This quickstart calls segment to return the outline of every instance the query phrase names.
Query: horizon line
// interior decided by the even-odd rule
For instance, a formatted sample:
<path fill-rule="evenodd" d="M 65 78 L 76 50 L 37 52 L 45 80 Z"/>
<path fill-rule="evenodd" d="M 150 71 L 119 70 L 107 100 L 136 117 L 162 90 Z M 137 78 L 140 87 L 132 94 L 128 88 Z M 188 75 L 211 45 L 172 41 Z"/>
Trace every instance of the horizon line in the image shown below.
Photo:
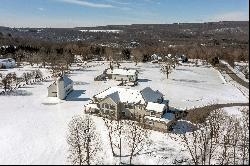
<path fill-rule="evenodd" d="M 212 21 L 196 22 L 181 22 L 165 23 L 141 23 L 125 24 L 113 24 L 101 25 L 85 26 L 66 27 L 38 27 L 40 26 L 34 27 L 29 27 L 21 26 L 23 27 L 19 26 L 21 27 L 15 26 L 4 26 L 0 25 L 0 27 L 11 28 L 22 28 L 20 29 L 29 28 L 44 28 L 48 29 L 49 28 L 51 29 L 56 28 L 54 29 L 59 28 L 66 29 L 83 28 L 89 28 L 98 27 L 115 26 L 123 26 L 140 25 L 165 25 L 182 24 L 198 24 L 211 23 L 228 22 L 249 22 L 249 20 L 235 20 L 229 21 L 231 20 L 226 20 L 224 21 Z"/>

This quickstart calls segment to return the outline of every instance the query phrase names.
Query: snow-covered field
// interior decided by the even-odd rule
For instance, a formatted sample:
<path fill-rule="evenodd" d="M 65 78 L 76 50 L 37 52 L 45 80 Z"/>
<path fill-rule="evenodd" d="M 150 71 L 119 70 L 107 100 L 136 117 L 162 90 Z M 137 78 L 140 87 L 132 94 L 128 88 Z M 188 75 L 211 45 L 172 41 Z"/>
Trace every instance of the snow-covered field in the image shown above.
<path fill-rule="evenodd" d="M 34 85 L 28 85 L 17 90 L 27 92 L 25 96 L 18 95 L 12 96 L 0 96 L 0 164 L 67 164 L 66 160 L 67 150 L 66 135 L 68 122 L 74 115 L 82 113 L 85 104 L 89 102 L 93 95 L 102 91 L 111 86 L 119 84 L 111 80 L 103 82 L 95 82 L 93 78 L 102 73 L 109 64 L 108 62 L 92 62 L 87 64 L 94 66 L 86 69 L 77 70 L 77 67 L 71 67 L 75 69 L 69 76 L 74 82 L 74 91 L 69 95 L 65 101 L 59 101 L 55 98 L 47 98 L 47 87 L 54 81 L 51 79 L 46 82 L 38 83 Z M 132 88 L 141 90 L 149 85 L 152 89 L 161 91 L 170 102 L 170 106 L 182 109 L 187 107 L 200 106 L 212 103 L 223 103 L 248 102 L 248 98 L 242 94 L 240 90 L 228 82 L 226 82 L 218 71 L 210 67 L 178 66 L 169 76 L 168 80 L 164 74 L 160 73 L 160 69 L 159 64 L 144 63 L 146 64 L 139 63 L 136 67 L 134 63 L 122 63 L 122 67 L 131 67 L 139 70 L 139 85 Z M 176 158 L 188 158 L 186 153 L 180 145 L 169 137 L 169 134 L 164 134 L 153 131 L 152 136 L 153 145 L 149 147 L 148 151 L 153 153 L 147 153 L 137 156 L 134 163 L 137 164 L 172 164 Z M 101 118 L 94 117 L 98 131 L 100 131 L 103 141 L 104 155 L 102 163 L 107 164 L 113 164 L 119 160 L 112 158 L 108 141 L 107 131 Z M 28 66 L 21 69 L 6 69 L 0 73 L 17 72 L 21 75 L 23 71 L 33 70 Z M 48 71 L 42 69 L 45 75 L 49 75 Z M 125 162 L 128 159 L 124 158 Z"/>

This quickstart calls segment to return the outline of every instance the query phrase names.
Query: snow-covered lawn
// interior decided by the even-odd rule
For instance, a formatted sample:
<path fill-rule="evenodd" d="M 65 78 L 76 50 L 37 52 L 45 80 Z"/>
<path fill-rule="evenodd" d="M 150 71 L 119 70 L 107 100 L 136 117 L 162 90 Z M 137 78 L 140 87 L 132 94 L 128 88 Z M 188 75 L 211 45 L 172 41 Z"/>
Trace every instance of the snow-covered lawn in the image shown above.
<path fill-rule="evenodd" d="M 85 104 L 89 102 L 92 96 L 102 91 L 111 86 L 119 84 L 111 80 L 103 82 L 95 82 L 94 77 L 101 74 L 109 64 L 108 62 L 91 62 L 90 64 L 95 66 L 87 69 L 77 70 L 73 71 L 69 76 L 75 83 L 74 87 L 75 91 L 72 92 L 65 101 L 59 101 L 55 98 L 47 98 L 47 87 L 52 83 L 53 79 L 34 85 L 28 85 L 17 90 L 26 92 L 24 96 L 19 95 L 11 96 L 0 96 L 0 164 L 66 164 L 67 145 L 66 140 L 67 124 L 74 115 L 82 113 Z M 159 64 L 143 63 L 139 63 L 136 67 L 134 63 L 122 63 L 122 67 L 131 67 L 139 70 L 139 85 L 132 88 L 140 90 L 148 86 L 155 90 L 158 90 L 164 94 L 166 99 L 170 101 L 170 106 L 181 108 L 205 105 L 212 102 L 221 103 L 248 102 L 248 99 L 234 86 L 223 80 L 219 72 L 210 67 L 180 66 L 169 75 L 169 80 L 165 75 L 160 72 Z M 171 164 L 175 158 L 185 155 L 178 143 L 170 139 L 169 135 L 153 131 L 152 136 L 153 143 L 149 150 L 153 152 L 138 156 L 134 161 L 138 164 L 159 164 L 163 163 L 167 164 Z M 113 160 L 108 142 L 107 131 L 101 118 L 93 117 L 101 134 L 105 151 L 103 163 L 108 164 L 116 163 L 118 160 Z M 33 69 L 30 67 L 25 67 L 19 70 L 17 69 L 8 69 L 3 72 L 10 72 L 17 71 L 19 75 L 24 71 Z M 48 71 L 41 69 L 45 75 L 49 75 Z M 77 69 L 77 67 L 72 67 L 72 69 Z"/>
<path fill-rule="evenodd" d="M 140 64 L 136 67 L 143 73 L 138 76 L 142 79 L 140 83 L 139 81 L 139 86 L 134 88 L 142 88 L 148 86 L 156 90 L 157 89 L 165 95 L 165 99 L 170 100 L 170 106 L 182 109 L 186 108 L 190 108 L 194 106 L 200 106 L 213 103 L 225 103 L 244 102 L 248 102 L 248 99 L 243 95 L 241 91 L 236 88 L 230 83 L 225 81 L 220 72 L 209 66 L 204 66 L 196 67 L 192 65 L 185 64 L 176 68 L 169 76 L 168 80 L 165 75 L 159 72 L 159 64 Z"/>

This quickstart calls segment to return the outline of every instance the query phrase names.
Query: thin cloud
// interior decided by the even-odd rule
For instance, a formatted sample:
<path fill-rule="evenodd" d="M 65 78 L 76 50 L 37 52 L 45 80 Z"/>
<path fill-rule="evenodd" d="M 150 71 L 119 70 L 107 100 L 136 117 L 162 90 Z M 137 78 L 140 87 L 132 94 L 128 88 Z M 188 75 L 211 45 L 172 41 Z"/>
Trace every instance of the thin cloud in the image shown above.
<path fill-rule="evenodd" d="M 101 8 L 113 8 L 116 7 L 110 4 L 94 3 L 85 1 L 77 0 L 58 0 L 62 2 L 74 4 L 86 7 Z"/>
<path fill-rule="evenodd" d="M 40 7 L 36 9 L 40 10 L 38 11 L 44 11 L 44 8 Z"/>
<path fill-rule="evenodd" d="M 125 11 L 131 10 L 133 8 L 129 7 L 127 7 L 131 5 L 131 3 L 127 2 L 122 2 L 119 0 L 120 1 L 116 0 L 105 0 L 105 1 L 113 4 L 116 5 L 115 8 Z"/>
<path fill-rule="evenodd" d="M 232 11 L 234 12 L 229 12 L 216 15 L 209 20 L 218 21 L 247 21 L 249 20 L 249 16 L 248 13 L 240 11 Z"/>
<path fill-rule="evenodd" d="M 105 0 L 108 2 L 115 3 L 113 4 L 125 5 L 129 5 L 131 3 L 127 2 L 123 2 L 115 0 Z"/>

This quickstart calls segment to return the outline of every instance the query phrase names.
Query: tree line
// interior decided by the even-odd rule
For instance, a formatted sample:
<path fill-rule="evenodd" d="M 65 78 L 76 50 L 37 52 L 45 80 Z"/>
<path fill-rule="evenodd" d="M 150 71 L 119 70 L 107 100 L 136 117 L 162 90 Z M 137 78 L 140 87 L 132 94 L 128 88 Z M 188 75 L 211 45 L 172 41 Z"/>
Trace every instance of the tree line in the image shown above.
<path fill-rule="evenodd" d="M 195 43 L 178 44 L 174 41 L 170 42 L 160 42 L 153 39 L 147 41 L 143 44 L 139 43 L 136 47 L 131 47 L 119 45 L 116 47 L 107 45 L 103 46 L 94 41 L 92 42 L 85 42 L 81 41 L 75 42 L 56 42 L 37 40 L 25 38 L 17 38 L 7 36 L 9 37 L 0 37 L 0 55 L 10 58 L 10 57 L 14 58 L 17 62 L 21 62 L 25 61 L 30 62 L 31 65 L 35 63 L 42 63 L 43 65 L 48 64 L 52 65 L 57 63 L 58 61 L 68 66 L 74 61 L 74 55 L 80 55 L 83 60 L 95 59 L 118 60 L 131 60 L 137 62 L 146 62 L 151 60 L 151 55 L 155 53 L 164 57 L 169 54 L 185 54 L 190 59 L 202 59 L 210 62 L 215 57 L 226 60 L 229 64 L 234 65 L 233 61 L 247 61 L 249 56 L 249 48 L 248 44 L 236 44 L 238 43 L 224 45 L 222 44 L 215 44 L 211 45 L 207 44 L 202 44 L 206 42 L 200 41 L 199 40 Z M 9 46 L 7 47 L 1 47 L 2 46 Z"/>

